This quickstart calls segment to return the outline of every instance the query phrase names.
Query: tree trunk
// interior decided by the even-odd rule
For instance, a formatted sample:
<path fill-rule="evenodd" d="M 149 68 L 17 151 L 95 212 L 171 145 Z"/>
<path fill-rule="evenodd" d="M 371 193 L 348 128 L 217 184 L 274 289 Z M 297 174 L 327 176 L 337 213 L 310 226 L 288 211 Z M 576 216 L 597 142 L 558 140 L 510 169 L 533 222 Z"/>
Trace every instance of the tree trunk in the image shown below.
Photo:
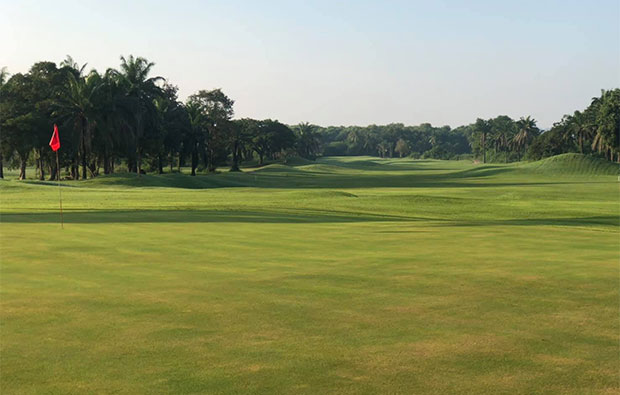
<path fill-rule="evenodd" d="M 110 174 L 109 173 L 110 169 L 109 168 L 109 159 L 107 153 L 108 152 L 104 149 L 103 155 L 103 159 L 104 175 Z"/>
<path fill-rule="evenodd" d="M 87 179 L 87 163 L 85 151 L 85 147 L 84 140 L 82 140 L 82 153 L 81 157 L 82 175 L 82 179 Z"/>
<path fill-rule="evenodd" d="M 50 175 L 48 180 L 51 181 L 53 181 L 57 179 L 57 171 L 59 171 L 56 166 L 55 164 L 50 164 Z"/>
<path fill-rule="evenodd" d="M 87 126 L 86 121 L 84 118 L 82 118 L 81 139 L 80 143 L 81 147 L 81 157 L 82 175 L 82 179 L 87 179 L 87 168 L 86 147 L 86 142 L 85 144 L 86 136 L 86 130 Z"/>
<path fill-rule="evenodd" d="M 158 156 L 158 174 L 163 174 L 163 161 L 162 156 L 160 153 Z"/>
<path fill-rule="evenodd" d="M 4 178 L 3 171 L 3 157 L 1 151 L 0 154 L 0 179 L 2 179 Z"/>
<path fill-rule="evenodd" d="M 208 159 L 207 168 L 208 172 L 213 172 L 217 169 L 216 168 L 214 161 L 214 152 L 212 149 L 208 149 Z"/>
<path fill-rule="evenodd" d="M 141 176 L 141 155 L 139 149 L 137 149 L 136 154 L 136 171 L 138 176 Z"/>
<path fill-rule="evenodd" d="M 239 172 L 240 170 L 238 165 L 239 159 L 239 154 L 238 141 L 235 141 L 233 148 L 233 156 L 232 165 L 230 171 L 233 172 Z"/>
<path fill-rule="evenodd" d="M 196 170 L 198 163 L 198 153 L 196 149 L 195 148 L 192 152 L 191 157 L 191 176 L 195 176 L 196 174 Z"/>
<path fill-rule="evenodd" d="M 128 170 L 129 173 L 136 172 L 137 170 L 136 160 L 133 158 L 128 158 L 127 164 Z"/>
<path fill-rule="evenodd" d="M 174 172 L 173 171 L 173 164 L 174 158 L 174 154 L 171 150 L 170 155 L 170 162 L 169 160 L 170 173 Z"/>
<path fill-rule="evenodd" d="M 98 168 L 96 164 L 96 162 L 93 162 L 87 166 L 89 173 L 90 171 L 91 177 L 91 178 L 95 178 L 98 174 Z"/>
<path fill-rule="evenodd" d="M 485 132 L 482 136 L 483 154 L 483 163 L 486 163 L 486 134 Z"/>
<path fill-rule="evenodd" d="M 264 161 L 264 155 L 263 153 L 259 153 L 259 165 L 263 165 Z"/>
<path fill-rule="evenodd" d="M 38 160 L 39 168 L 39 180 L 42 181 L 44 180 L 45 173 L 44 172 L 44 166 L 43 161 L 40 157 Z"/>
<path fill-rule="evenodd" d="M 26 160 L 24 157 L 20 157 L 20 167 L 19 180 L 23 180 L 26 179 L 26 164 L 27 166 Z"/>

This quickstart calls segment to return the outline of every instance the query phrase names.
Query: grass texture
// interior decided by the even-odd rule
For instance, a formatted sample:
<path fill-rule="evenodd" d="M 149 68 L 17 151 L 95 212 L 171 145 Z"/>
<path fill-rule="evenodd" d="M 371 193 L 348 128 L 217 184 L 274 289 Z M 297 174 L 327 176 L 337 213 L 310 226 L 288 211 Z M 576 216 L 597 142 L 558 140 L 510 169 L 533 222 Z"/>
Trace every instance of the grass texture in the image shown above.
<path fill-rule="evenodd" d="M 3 394 L 131 393 L 348 394 L 473 393 L 477 394 L 588 393 L 617 393 L 619 386 L 619 187 L 617 166 L 577 155 L 565 155 L 530 164 L 476 165 L 466 162 L 340 157 L 289 165 L 276 164 L 241 172 L 191 177 L 185 174 L 104 176 L 88 181 L 63 181 L 64 231 L 59 226 L 57 185 L 47 182 L 6 180 L 0 182 L 0 389 Z"/>

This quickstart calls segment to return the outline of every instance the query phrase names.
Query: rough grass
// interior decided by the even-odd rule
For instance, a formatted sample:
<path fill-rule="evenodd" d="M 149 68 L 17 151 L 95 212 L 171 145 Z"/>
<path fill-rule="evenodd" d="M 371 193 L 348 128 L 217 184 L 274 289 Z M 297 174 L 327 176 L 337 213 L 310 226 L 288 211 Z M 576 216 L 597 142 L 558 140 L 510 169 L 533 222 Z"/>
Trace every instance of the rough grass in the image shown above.
<path fill-rule="evenodd" d="M 527 165 L 473 165 L 463 162 L 384 160 L 373 158 L 325 158 L 313 164 L 273 165 L 241 173 L 190 177 L 182 174 L 155 176 L 118 175 L 64 184 L 65 230 L 59 230 L 56 185 L 7 181 L 1 182 L 0 351 L 0 388 L 3 393 L 404 393 L 616 393 L 619 383 L 618 259 L 618 184 L 615 176 L 540 171 Z"/>

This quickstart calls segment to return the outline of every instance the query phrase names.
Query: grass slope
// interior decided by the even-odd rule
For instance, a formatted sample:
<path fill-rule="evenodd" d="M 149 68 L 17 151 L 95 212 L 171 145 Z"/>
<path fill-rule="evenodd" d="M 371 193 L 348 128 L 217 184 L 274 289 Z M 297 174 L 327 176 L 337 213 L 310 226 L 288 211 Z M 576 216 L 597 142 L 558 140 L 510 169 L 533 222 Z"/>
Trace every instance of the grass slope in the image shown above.
<path fill-rule="evenodd" d="M 9 181 L 0 183 L 1 202 L 0 331 L 0 388 L 3 393 L 357 393 L 612 393 L 618 390 L 618 185 L 615 175 L 594 175 L 589 171 L 545 172 L 533 165 L 473 165 L 464 162 L 389 160 L 365 158 L 324 158 L 314 163 L 273 165 L 241 173 L 190 177 L 182 174 L 158 176 L 117 175 L 64 183 L 65 230 L 59 230 L 55 185 Z"/>
<path fill-rule="evenodd" d="M 620 171 L 620 165 L 600 158 L 573 153 L 568 153 L 547 158 L 524 165 L 529 170 L 551 174 L 570 175 L 619 175 Z"/>

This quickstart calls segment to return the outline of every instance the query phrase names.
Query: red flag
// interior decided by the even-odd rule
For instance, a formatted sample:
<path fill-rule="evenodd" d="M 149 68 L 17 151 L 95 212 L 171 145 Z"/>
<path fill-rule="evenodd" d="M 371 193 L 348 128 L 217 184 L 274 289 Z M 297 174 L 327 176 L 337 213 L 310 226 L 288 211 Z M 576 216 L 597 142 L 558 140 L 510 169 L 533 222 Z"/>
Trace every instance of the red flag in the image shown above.
<path fill-rule="evenodd" d="M 49 143 L 49 145 L 53 151 L 57 151 L 60 147 L 60 142 L 59 137 L 58 128 L 56 124 L 54 124 L 54 129 L 53 134 Z"/>

